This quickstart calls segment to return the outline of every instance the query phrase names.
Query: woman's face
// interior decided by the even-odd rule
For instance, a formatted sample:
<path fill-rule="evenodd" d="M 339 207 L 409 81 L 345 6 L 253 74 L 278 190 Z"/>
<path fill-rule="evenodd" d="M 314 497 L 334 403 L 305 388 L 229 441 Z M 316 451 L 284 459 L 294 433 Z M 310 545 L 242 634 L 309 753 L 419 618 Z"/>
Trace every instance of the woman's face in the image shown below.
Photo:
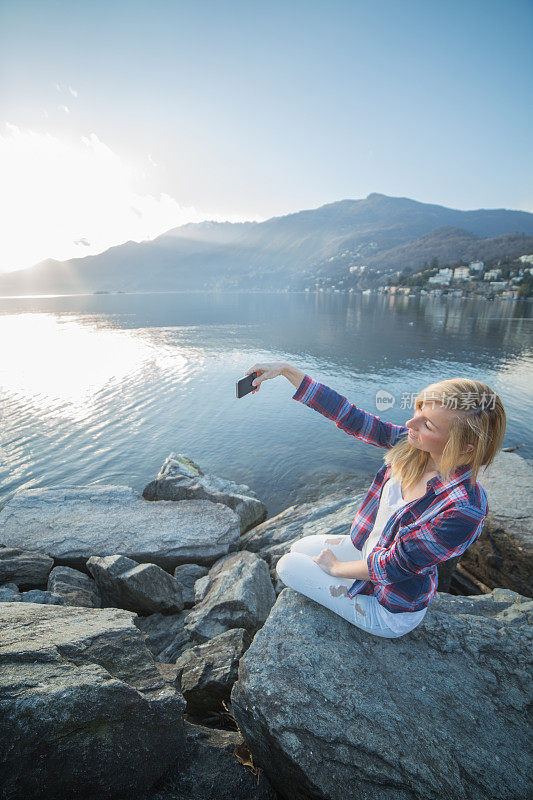
<path fill-rule="evenodd" d="M 452 411 L 439 403 L 430 402 L 415 410 L 414 416 L 404 424 L 409 430 L 408 439 L 412 446 L 424 451 L 429 452 L 434 456 L 440 456 L 448 440 L 452 418 Z"/>

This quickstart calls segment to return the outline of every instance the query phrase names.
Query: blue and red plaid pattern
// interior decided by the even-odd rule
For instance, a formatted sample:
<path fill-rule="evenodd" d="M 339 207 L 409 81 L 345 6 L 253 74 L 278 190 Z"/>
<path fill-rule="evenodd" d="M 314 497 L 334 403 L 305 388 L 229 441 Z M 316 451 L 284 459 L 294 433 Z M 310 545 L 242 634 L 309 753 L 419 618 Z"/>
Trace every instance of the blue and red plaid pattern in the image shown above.
<path fill-rule="evenodd" d="M 437 564 L 462 554 L 481 534 L 483 522 L 488 512 L 488 503 L 485 491 L 477 481 L 471 485 L 471 467 L 461 466 L 444 484 L 439 476 L 429 479 L 425 496 L 398 509 L 388 521 L 378 541 L 367 559 L 370 580 L 355 580 L 347 592 L 352 599 L 358 594 L 375 595 L 379 603 L 393 613 L 419 610 L 429 605 L 437 590 L 438 582 Z M 329 387 L 314 380 L 306 374 L 292 397 L 335 422 L 338 428 L 366 443 L 389 450 L 402 437 L 407 435 L 408 428 L 383 421 L 378 417 L 355 406 Z M 391 467 L 384 464 L 377 473 L 351 524 L 350 534 L 354 546 L 360 550 L 371 532 L 376 518 L 383 485 L 390 475 Z"/>

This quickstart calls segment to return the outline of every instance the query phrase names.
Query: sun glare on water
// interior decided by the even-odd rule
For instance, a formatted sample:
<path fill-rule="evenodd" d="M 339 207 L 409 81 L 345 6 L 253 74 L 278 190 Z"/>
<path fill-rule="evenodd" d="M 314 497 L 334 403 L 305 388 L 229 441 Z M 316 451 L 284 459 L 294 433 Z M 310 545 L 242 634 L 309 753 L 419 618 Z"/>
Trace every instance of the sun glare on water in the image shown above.
<path fill-rule="evenodd" d="M 111 385 L 120 385 L 129 374 L 166 370 L 171 371 L 177 380 L 181 371 L 187 367 L 188 359 L 172 348 L 161 348 L 160 343 L 151 341 L 145 330 L 125 330 L 98 327 L 94 322 L 75 316 L 63 318 L 52 315 L 34 314 L 0 315 L 0 339 L 3 343 L 0 365 L 0 392 L 22 395 L 32 400 L 32 405 L 47 407 L 61 405 L 61 413 L 70 417 L 89 412 L 91 403 L 99 392 Z"/>

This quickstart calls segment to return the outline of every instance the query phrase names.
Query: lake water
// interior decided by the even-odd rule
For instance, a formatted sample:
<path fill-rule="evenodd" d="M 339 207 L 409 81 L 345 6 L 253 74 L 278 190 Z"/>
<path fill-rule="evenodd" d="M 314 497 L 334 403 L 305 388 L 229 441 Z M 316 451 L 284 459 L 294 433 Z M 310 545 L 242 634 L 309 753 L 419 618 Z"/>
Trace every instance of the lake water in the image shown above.
<path fill-rule="evenodd" d="M 259 393 L 236 399 L 235 383 L 256 361 L 286 360 L 345 396 L 349 401 L 393 423 L 402 424 L 412 416 L 412 407 L 402 407 L 402 399 L 439 379 L 465 375 L 485 382 L 500 395 L 507 411 L 508 425 L 504 448 L 524 443 L 518 453 L 533 460 L 533 360 L 531 303 L 442 298 L 318 293 L 196 293 L 192 292 L 20 298 L 0 298 L 0 508 L 20 489 L 64 485 L 125 484 L 141 493 L 171 451 L 185 454 L 204 470 L 250 486 L 268 507 L 268 517 L 333 485 L 339 476 L 357 491 L 367 486 L 381 464 L 384 452 L 340 431 L 332 421 L 291 398 L 296 389 L 283 376 L 263 384 Z M 393 395 L 395 405 L 383 412 L 376 407 L 376 392 L 383 390 Z"/>

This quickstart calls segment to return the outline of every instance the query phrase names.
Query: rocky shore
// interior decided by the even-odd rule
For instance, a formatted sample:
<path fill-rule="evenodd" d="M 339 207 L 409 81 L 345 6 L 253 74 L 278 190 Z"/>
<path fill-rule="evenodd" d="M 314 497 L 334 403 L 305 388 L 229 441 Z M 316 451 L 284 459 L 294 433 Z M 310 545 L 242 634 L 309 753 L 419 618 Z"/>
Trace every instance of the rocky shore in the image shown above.
<path fill-rule="evenodd" d="M 275 574 L 276 563 L 295 540 L 312 533 L 346 534 L 365 490 L 341 486 L 267 519 L 267 509 L 250 488 L 206 473 L 184 455 L 172 453 L 140 496 L 127 486 L 69 486 L 18 491 L 0 512 L 0 800 L 119 800 L 344 800 L 346 794 L 369 800 L 521 800 L 532 792 L 528 710 L 531 700 L 533 513 L 531 465 L 516 453 L 500 452 L 491 468 L 478 476 L 489 498 L 489 513 L 480 538 L 459 558 L 448 561 L 439 568 L 439 589 L 422 623 L 413 632 L 393 640 L 370 635 L 284 585 Z"/>

